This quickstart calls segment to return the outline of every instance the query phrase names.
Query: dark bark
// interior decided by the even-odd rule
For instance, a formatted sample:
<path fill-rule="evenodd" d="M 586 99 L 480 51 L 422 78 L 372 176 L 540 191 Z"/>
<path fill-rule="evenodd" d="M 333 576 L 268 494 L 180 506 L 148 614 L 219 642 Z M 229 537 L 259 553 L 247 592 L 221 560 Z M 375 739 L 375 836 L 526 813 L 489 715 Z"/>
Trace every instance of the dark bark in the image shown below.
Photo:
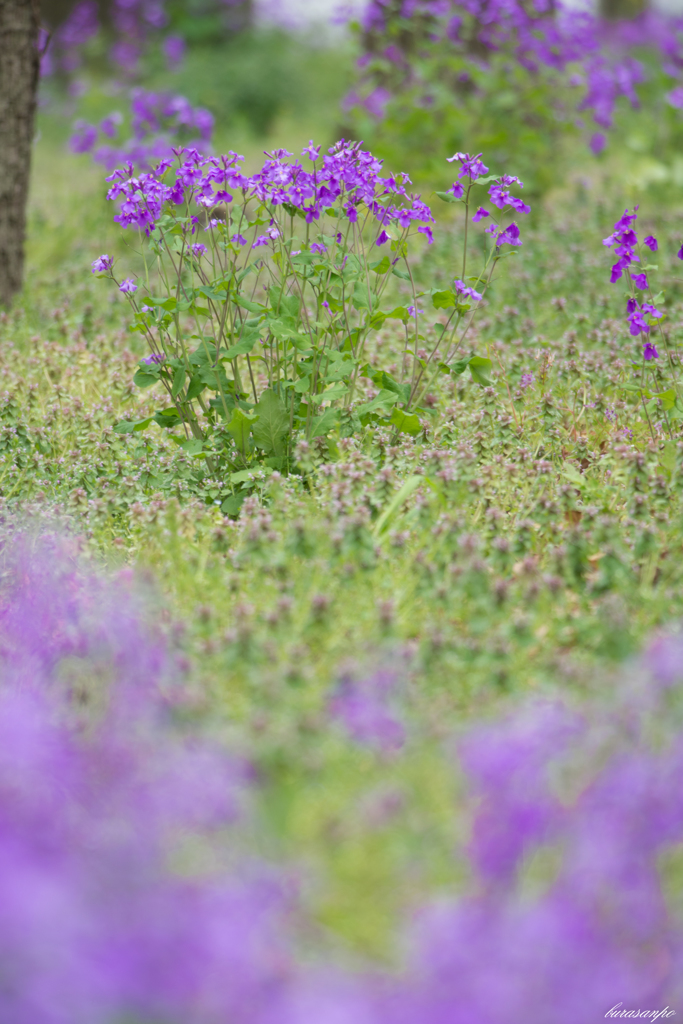
<path fill-rule="evenodd" d="M 0 0 L 0 305 L 7 305 L 22 285 L 23 277 L 26 212 L 39 71 L 38 37 L 39 33 L 39 12 L 36 0 Z"/>

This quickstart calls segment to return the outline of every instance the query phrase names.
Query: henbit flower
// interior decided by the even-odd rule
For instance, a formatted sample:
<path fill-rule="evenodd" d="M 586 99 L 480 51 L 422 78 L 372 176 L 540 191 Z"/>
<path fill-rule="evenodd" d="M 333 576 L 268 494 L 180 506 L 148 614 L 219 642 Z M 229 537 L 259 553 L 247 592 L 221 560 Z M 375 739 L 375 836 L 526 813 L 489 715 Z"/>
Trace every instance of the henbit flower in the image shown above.
<path fill-rule="evenodd" d="M 132 294 L 137 290 L 137 286 L 132 279 L 126 279 L 121 282 L 119 287 L 119 291 L 125 294 Z"/>
<path fill-rule="evenodd" d="M 92 262 L 92 273 L 103 273 L 112 269 L 113 265 L 113 259 L 105 253 Z"/>
<path fill-rule="evenodd" d="M 648 361 L 658 359 L 659 355 L 654 343 L 647 341 L 649 342 L 645 342 L 644 347 L 643 355 L 645 360 Z"/>
<path fill-rule="evenodd" d="M 479 207 L 476 212 L 472 218 L 472 222 L 476 223 L 480 222 L 484 218 L 490 217 L 490 213 L 485 209 L 483 207 Z"/>
<path fill-rule="evenodd" d="M 658 251 L 658 243 L 655 237 L 650 235 L 644 239 L 644 244 L 649 247 L 651 251 L 655 252 Z"/>
<path fill-rule="evenodd" d="M 528 374 L 523 374 L 520 380 L 520 385 L 519 385 L 522 390 L 525 390 L 533 384 L 535 379 L 533 373 L 526 373 Z"/>

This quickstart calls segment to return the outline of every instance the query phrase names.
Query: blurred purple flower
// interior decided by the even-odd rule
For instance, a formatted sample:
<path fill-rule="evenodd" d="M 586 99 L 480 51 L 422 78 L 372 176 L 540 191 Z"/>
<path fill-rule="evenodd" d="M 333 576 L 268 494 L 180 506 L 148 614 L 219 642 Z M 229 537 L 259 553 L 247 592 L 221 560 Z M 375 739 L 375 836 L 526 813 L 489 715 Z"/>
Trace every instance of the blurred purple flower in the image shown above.
<path fill-rule="evenodd" d="M 330 712 L 344 727 L 353 740 L 361 744 L 387 751 L 399 748 L 405 743 L 405 728 L 390 708 L 397 684 L 397 674 L 386 670 L 380 670 L 360 681 L 347 677 L 343 678 L 330 701 Z"/>

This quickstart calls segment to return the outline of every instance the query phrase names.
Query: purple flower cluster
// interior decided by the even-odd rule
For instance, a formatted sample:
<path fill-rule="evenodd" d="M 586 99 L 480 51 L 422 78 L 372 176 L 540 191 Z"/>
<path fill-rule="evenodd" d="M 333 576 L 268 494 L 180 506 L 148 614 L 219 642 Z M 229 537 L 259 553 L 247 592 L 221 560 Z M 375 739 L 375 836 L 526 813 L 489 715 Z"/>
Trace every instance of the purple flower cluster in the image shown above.
<path fill-rule="evenodd" d="M 148 92 L 140 88 L 131 91 L 130 114 L 131 138 L 120 139 L 120 132 L 126 122 L 120 112 L 114 112 L 95 125 L 80 120 L 75 123 L 70 142 L 71 151 L 78 153 L 92 153 L 94 160 L 111 170 L 123 162 L 130 163 L 139 170 L 150 170 L 155 162 L 172 156 L 175 148 L 185 140 L 196 149 L 210 148 L 214 122 L 213 116 L 205 108 L 193 107 L 184 96 Z"/>
<path fill-rule="evenodd" d="M 611 128 L 617 99 L 624 97 L 634 106 L 639 105 L 635 87 L 645 79 L 643 64 L 631 56 L 630 50 L 647 43 L 661 52 L 668 72 L 679 79 L 683 70 L 679 20 L 654 12 L 616 24 L 608 22 L 584 8 L 554 3 L 549 0 L 528 4 L 521 0 L 401 0 L 391 5 L 384 0 L 368 0 L 361 18 L 362 37 L 367 50 L 358 63 L 361 69 L 370 69 L 363 98 L 354 93 L 348 103 L 362 103 L 374 117 L 383 118 L 392 95 L 386 84 L 402 81 L 414 84 L 419 80 L 414 70 L 416 44 L 421 58 L 442 47 L 450 55 L 460 53 L 466 67 L 499 52 L 509 53 L 521 68 L 533 74 L 542 70 L 565 77 L 565 84 L 582 91 L 576 105 L 577 114 L 588 110 L 599 129 Z M 596 154 L 605 147 L 604 132 L 595 132 L 590 145 Z M 409 19 L 416 29 L 413 33 L 400 32 Z M 670 93 L 669 102 L 676 104 L 681 86 Z"/>
<path fill-rule="evenodd" d="M 457 199 L 463 199 L 471 186 L 487 175 L 489 169 L 481 160 L 481 153 L 473 157 L 467 153 L 458 152 L 448 159 L 449 164 L 456 161 L 462 164 L 457 179 L 448 191 L 452 195 Z M 488 190 L 491 204 L 504 211 L 510 209 L 523 214 L 530 214 L 530 207 L 510 192 L 510 188 L 514 183 L 523 189 L 523 183 L 517 176 L 503 175 L 490 185 Z M 518 226 L 514 221 L 504 228 L 492 220 L 484 230 L 494 237 L 494 245 L 499 246 L 505 244 L 522 245 Z M 475 224 L 491 216 L 490 212 L 479 206 L 472 219 Z"/>
<path fill-rule="evenodd" d="M 618 258 L 611 270 L 610 283 L 615 283 L 628 271 L 632 285 L 641 290 L 650 290 L 646 272 L 637 270 L 634 265 L 640 262 L 640 257 L 636 251 L 639 244 L 638 236 L 634 226 L 637 219 L 637 206 L 632 213 L 625 209 L 624 215 L 615 223 L 613 233 L 603 240 L 603 245 L 613 249 Z M 631 335 L 637 336 L 650 334 L 652 324 L 648 317 L 655 321 L 665 315 L 650 302 L 639 302 L 634 294 L 627 299 L 627 318 Z M 644 357 L 647 362 L 659 358 L 656 346 L 650 340 L 644 339 Z M 658 250 L 657 238 L 651 235 L 645 238 L 643 244 L 653 252 Z"/>
<path fill-rule="evenodd" d="M 129 573 L 108 582 L 83 569 L 73 543 L 48 539 L 4 544 L 0 580 L 0 955 L 3 965 L 0 1017 L 15 1024 L 111 1024 L 114 1020 L 262 1024 L 319 1024 L 321 1020 L 362 1021 L 368 1024 L 422 1024 L 426 1021 L 486 1021 L 490 1024 L 573 1024 L 604 1019 L 617 1004 L 654 1012 L 683 998 L 683 924 L 667 907 L 660 871 L 663 857 L 683 843 L 683 732 L 667 697 L 683 680 L 683 645 L 679 636 L 658 641 L 645 656 L 645 673 L 615 693 L 608 709 L 593 708 L 581 717 L 557 704 L 530 704 L 505 721 L 468 729 L 457 742 L 472 822 L 467 852 L 472 880 L 460 893 L 423 908 L 409 928 L 409 955 L 402 971 L 355 971 L 297 956 L 291 899 L 273 874 L 248 856 L 248 841 L 229 842 L 240 827 L 254 786 L 244 765 L 180 723 L 184 694 L 163 641 L 150 625 Z M 362 682 L 344 678 L 329 708 L 355 741 L 399 756 L 407 735 L 391 704 L 397 695 L 395 674 L 383 669 Z M 189 837 L 212 852 L 200 874 L 172 871 L 168 857 Z"/>
<path fill-rule="evenodd" d="M 260 171 L 249 178 L 241 169 L 242 157 L 233 152 L 221 157 L 206 157 L 191 148 L 176 151 L 177 163 L 172 172 L 170 159 L 163 160 L 153 172 L 134 177 L 130 165 L 113 173 L 107 180 L 115 182 L 108 193 L 108 200 L 121 200 L 121 209 L 115 219 L 124 227 L 134 225 L 148 232 L 153 231 L 166 205 L 185 206 L 193 202 L 208 211 L 219 205 L 231 203 L 238 192 L 243 203 L 253 198 L 273 208 L 289 206 L 301 212 L 309 224 L 318 221 L 322 214 L 339 212 L 346 225 L 363 227 L 369 218 L 378 226 L 377 244 L 382 245 L 391 238 L 389 232 L 394 225 L 402 231 L 414 224 L 431 239 L 432 213 L 420 197 L 407 192 L 407 176 L 381 176 L 382 163 L 355 143 L 336 143 L 320 161 L 316 154 L 312 171 L 307 169 L 286 150 L 266 154 L 268 158 Z M 279 237 L 278 226 L 272 221 L 270 227 L 254 244 L 269 245 Z M 311 160 L 309 147 L 303 153 Z M 170 172 L 175 176 L 167 182 Z"/>
<path fill-rule="evenodd" d="M 104 1024 L 117 1020 L 194 1021 L 255 1020 L 269 991 L 276 991 L 288 960 L 277 929 L 284 901 L 270 872 L 254 867 L 241 877 L 224 867 L 199 879 L 172 872 L 167 862 L 182 836 L 211 837 L 240 819 L 250 776 L 245 766 L 205 739 L 187 737 L 173 722 L 174 709 L 182 706 L 183 694 L 163 643 L 145 624 L 146 610 L 125 576 L 112 584 L 83 572 L 71 543 L 42 540 L 36 552 L 28 541 L 3 554 L 3 583 L 0 598 L 0 865 L 0 958 L 3 964 L 0 1019 L 17 1024 Z"/>

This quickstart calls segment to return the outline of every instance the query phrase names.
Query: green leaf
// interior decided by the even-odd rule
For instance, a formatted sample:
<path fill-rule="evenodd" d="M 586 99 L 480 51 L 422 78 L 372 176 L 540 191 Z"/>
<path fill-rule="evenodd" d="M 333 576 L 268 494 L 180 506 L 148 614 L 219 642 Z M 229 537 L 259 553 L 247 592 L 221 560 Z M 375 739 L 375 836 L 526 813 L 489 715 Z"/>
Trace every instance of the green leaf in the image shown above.
<path fill-rule="evenodd" d="M 186 394 L 186 399 L 189 401 L 195 398 L 204 391 L 206 385 L 202 380 L 200 375 L 192 375 Z"/>
<path fill-rule="evenodd" d="M 159 426 L 165 429 L 171 429 L 182 422 L 181 418 L 178 415 L 176 409 L 172 407 L 164 410 L 155 412 L 152 418 Z"/>
<path fill-rule="evenodd" d="M 465 357 L 458 360 L 451 364 L 450 371 L 453 376 L 458 376 L 462 374 L 466 369 L 470 362 L 471 357 Z"/>
<path fill-rule="evenodd" d="M 461 200 L 456 198 L 452 193 L 448 192 L 440 191 L 436 191 L 435 194 L 438 198 L 447 203 L 452 204 L 461 202 Z"/>
<path fill-rule="evenodd" d="M 156 374 L 151 368 L 144 367 L 144 370 L 141 366 L 135 373 L 133 379 L 133 383 L 137 386 L 143 389 L 152 386 L 158 382 L 159 378 L 159 373 L 158 366 Z"/>
<path fill-rule="evenodd" d="M 240 340 L 233 346 L 228 349 L 225 354 L 225 358 L 231 360 L 239 356 L 250 353 L 259 339 L 260 335 L 258 330 L 252 330 L 250 331 L 245 331 Z"/>
<path fill-rule="evenodd" d="M 310 436 L 312 438 L 321 437 L 327 435 L 330 431 L 336 427 L 339 419 L 339 414 L 337 410 L 328 408 L 319 416 L 314 419 L 312 424 Z"/>
<path fill-rule="evenodd" d="M 398 319 L 405 323 L 411 318 L 406 307 L 401 306 L 395 308 L 390 312 L 386 313 L 386 319 Z"/>
<path fill-rule="evenodd" d="M 416 436 L 420 433 L 421 427 L 418 416 L 414 414 L 408 414 L 396 407 L 392 411 L 390 422 L 395 426 L 398 431 Z"/>
<path fill-rule="evenodd" d="M 244 501 L 246 497 L 246 492 L 238 492 L 237 494 L 229 496 L 221 505 L 221 511 L 226 515 L 230 517 L 237 517 Z"/>
<path fill-rule="evenodd" d="M 135 421 L 122 421 L 116 425 L 113 428 L 116 433 L 123 434 L 142 431 L 152 422 L 152 417 L 148 417 L 144 419 Z"/>
<path fill-rule="evenodd" d="M 248 448 L 249 438 L 253 426 L 256 421 L 256 417 L 247 415 L 239 407 L 235 407 L 230 421 L 227 425 L 227 429 L 233 438 L 239 450 L 244 454 Z"/>
<path fill-rule="evenodd" d="M 676 442 L 669 440 L 664 445 L 659 457 L 659 461 L 661 465 L 666 471 L 670 479 L 675 471 L 677 462 L 677 456 L 678 452 Z"/>
<path fill-rule="evenodd" d="M 238 307 L 245 309 L 250 312 L 257 313 L 263 313 L 264 310 L 263 306 L 249 300 L 244 299 L 240 296 L 236 296 L 232 299 Z"/>
<path fill-rule="evenodd" d="M 490 375 L 492 367 L 492 361 L 486 357 L 474 356 L 470 358 L 468 365 L 473 381 L 483 386 L 490 386 L 492 382 Z"/>
<path fill-rule="evenodd" d="M 254 440 L 257 446 L 268 452 L 273 452 L 277 455 L 283 454 L 285 449 L 284 438 L 289 428 L 289 418 L 284 404 L 279 396 L 273 391 L 269 389 L 264 391 L 255 409 L 258 419 L 252 429 Z"/>
<path fill-rule="evenodd" d="M 576 487 L 583 487 L 586 483 L 586 478 L 577 470 L 575 466 L 570 463 L 565 463 L 562 470 L 562 475 L 572 482 Z"/>
<path fill-rule="evenodd" d="M 380 275 L 384 274 L 391 268 L 391 262 L 388 256 L 386 255 L 380 260 L 369 264 L 369 269 Z"/>
<path fill-rule="evenodd" d="M 387 390 L 382 390 L 373 399 L 355 408 L 356 415 L 363 416 L 379 412 L 384 412 L 388 415 L 391 409 L 399 400 L 399 396 L 391 391 Z"/>
<path fill-rule="evenodd" d="M 180 442 L 180 448 L 188 454 L 195 457 L 203 453 L 203 442 L 199 439 L 191 439 Z"/>
<path fill-rule="evenodd" d="M 654 398 L 659 399 L 662 409 L 667 412 L 674 407 L 676 399 L 676 394 L 675 389 L 671 388 L 661 393 L 656 393 L 651 396 Z"/>
<path fill-rule="evenodd" d="M 447 309 L 456 306 L 458 300 L 454 293 L 450 290 L 436 291 L 432 296 L 432 301 L 434 309 Z"/>
<path fill-rule="evenodd" d="M 376 307 L 378 301 L 376 295 L 369 291 L 366 283 L 358 281 L 355 286 L 352 301 L 353 306 L 358 310 L 363 309 L 367 309 L 371 311 Z"/>
<path fill-rule="evenodd" d="M 239 483 L 252 482 L 256 480 L 261 480 L 272 474 L 273 470 L 265 465 L 251 469 L 243 470 L 235 472 L 230 475 L 230 483 L 234 485 Z"/>
<path fill-rule="evenodd" d="M 409 273 L 394 266 L 392 270 L 392 274 L 402 280 L 410 282 L 411 278 Z"/>
<path fill-rule="evenodd" d="M 424 480 L 423 476 L 413 475 L 404 482 L 377 520 L 372 531 L 375 537 L 379 537 L 385 530 L 388 526 L 391 520 L 409 497 L 420 485 Z"/>
<path fill-rule="evenodd" d="M 182 365 L 177 367 L 174 374 L 171 392 L 171 397 L 175 400 L 177 396 L 182 389 L 185 383 L 186 375 L 185 367 Z"/>

